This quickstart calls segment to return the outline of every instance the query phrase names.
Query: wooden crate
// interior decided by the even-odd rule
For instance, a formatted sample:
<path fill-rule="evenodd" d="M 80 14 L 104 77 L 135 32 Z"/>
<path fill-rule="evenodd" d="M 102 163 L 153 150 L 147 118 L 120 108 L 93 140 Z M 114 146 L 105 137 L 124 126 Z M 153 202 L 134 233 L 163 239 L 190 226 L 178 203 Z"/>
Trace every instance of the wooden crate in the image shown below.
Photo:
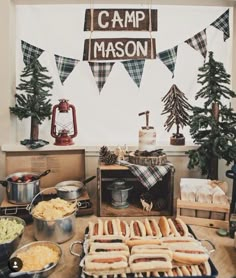
<path fill-rule="evenodd" d="M 181 218 L 186 224 L 192 224 L 202 226 L 217 228 L 223 228 L 228 230 L 229 226 L 229 218 L 230 206 L 229 204 L 225 205 L 224 205 L 209 203 L 190 202 L 177 199 L 177 217 Z M 200 211 L 210 212 L 209 213 L 209 218 L 204 218 L 198 217 Z M 213 214 L 217 214 L 217 213 L 221 214 L 224 216 L 222 220 L 214 219 L 212 218 Z M 184 210 L 188 210 L 192 212 L 191 216 L 184 215 L 183 212 Z"/>

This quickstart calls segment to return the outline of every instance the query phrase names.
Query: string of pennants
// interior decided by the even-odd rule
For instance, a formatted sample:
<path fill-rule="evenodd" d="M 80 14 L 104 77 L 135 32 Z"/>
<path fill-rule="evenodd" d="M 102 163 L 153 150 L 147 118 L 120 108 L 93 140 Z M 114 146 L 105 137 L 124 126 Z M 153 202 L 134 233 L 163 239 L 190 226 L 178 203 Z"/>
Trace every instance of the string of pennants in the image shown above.
<path fill-rule="evenodd" d="M 115 62 L 92 62 L 88 62 L 100 93 L 112 69 Z M 57 68 L 62 85 L 73 70 L 80 60 L 75 59 L 61 56 L 57 55 L 54 55 Z M 145 59 L 140 60 L 133 60 L 121 61 L 121 62 L 128 73 L 138 87 L 140 87 L 143 71 L 145 63 Z M 206 28 L 199 32 L 192 37 L 183 42 L 186 43 L 191 47 L 202 55 L 205 61 L 207 53 L 207 41 Z M 174 76 L 175 66 L 176 62 L 178 49 L 178 44 L 172 48 L 163 51 L 157 54 L 156 58 L 161 60 L 172 74 L 172 79 Z M 25 65 L 29 65 L 36 58 L 38 59 L 44 50 L 28 43 L 22 40 L 21 45 L 23 56 L 23 60 Z M 230 36 L 229 23 L 229 8 L 220 16 L 213 22 L 209 25 L 214 27 L 223 32 L 223 37 L 225 42 Z"/>

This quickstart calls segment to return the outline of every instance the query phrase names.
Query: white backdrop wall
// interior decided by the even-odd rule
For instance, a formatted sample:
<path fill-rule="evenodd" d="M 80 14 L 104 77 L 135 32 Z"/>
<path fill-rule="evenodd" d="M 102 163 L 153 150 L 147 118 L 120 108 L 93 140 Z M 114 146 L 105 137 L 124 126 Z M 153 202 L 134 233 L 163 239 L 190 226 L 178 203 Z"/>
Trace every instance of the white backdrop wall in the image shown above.
<path fill-rule="evenodd" d="M 66 98 L 76 106 L 78 127 L 78 135 L 75 140 L 76 144 L 83 146 L 108 145 L 121 145 L 125 144 L 136 146 L 138 142 L 138 130 L 144 123 L 144 118 L 138 117 L 138 113 L 146 110 L 150 111 L 150 124 L 157 129 L 157 144 L 168 144 L 171 133 L 176 131 L 174 127 L 169 134 L 165 131 L 164 126 L 166 115 L 161 115 L 163 104 L 161 100 L 173 84 L 177 85 L 185 94 L 192 105 L 201 105 L 201 100 L 195 101 L 195 95 L 201 86 L 197 83 L 198 68 L 203 65 L 203 58 L 200 53 L 196 51 L 188 45 L 184 41 L 206 28 L 208 44 L 207 49 L 214 52 L 215 59 L 224 63 L 227 72 L 231 74 L 232 46 L 232 37 L 223 42 L 223 33 L 210 25 L 217 18 L 226 11 L 227 7 L 173 6 L 153 5 L 152 9 L 158 9 L 158 31 L 152 33 L 152 37 L 156 39 L 156 49 L 157 53 L 171 48 L 178 45 L 178 53 L 175 70 L 175 75 L 172 79 L 172 74 L 159 59 L 151 60 L 146 60 L 140 87 L 139 89 L 120 62 L 116 61 L 110 74 L 100 94 L 87 61 L 82 61 L 84 40 L 90 37 L 90 32 L 83 32 L 85 9 L 90 8 L 90 4 L 84 5 L 21 5 L 16 7 L 16 84 L 19 84 L 19 76 L 24 66 L 21 49 L 21 39 L 44 50 L 39 59 L 42 64 L 47 67 L 54 82 L 54 87 L 52 91 L 52 105 L 57 104 L 59 98 Z M 55 61 L 54 54 L 80 60 L 63 85 L 60 81 Z M 150 37 L 148 32 L 93 32 L 92 38 L 113 37 Z M 17 122 L 17 141 L 29 138 L 29 119 Z M 50 121 L 46 120 L 40 127 L 40 138 L 53 142 L 54 141 L 50 134 Z M 93 8 L 149 8 L 149 5 L 94 5 Z M 191 144 L 191 140 L 187 126 L 184 131 L 187 143 Z M 230 7 L 230 30 L 232 35 L 232 11 Z"/>

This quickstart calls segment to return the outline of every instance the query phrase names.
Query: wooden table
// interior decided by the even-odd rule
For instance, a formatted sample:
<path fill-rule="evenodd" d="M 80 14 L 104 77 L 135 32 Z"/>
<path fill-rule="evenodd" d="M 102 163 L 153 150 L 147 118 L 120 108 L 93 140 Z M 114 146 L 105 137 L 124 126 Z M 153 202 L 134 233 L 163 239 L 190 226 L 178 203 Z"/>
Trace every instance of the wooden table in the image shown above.
<path fill-rule="evenodd" d="M 216 248 L 215 252 L 211 254 L 211 259 L 213 263 L 217 269 L 219 273 L 218 278 L 236 278 L 236 250 L 234 247 L 234 240 L 229 237 L 221 237 L 217 235 L 216 229 L 191 225 L 191 227 L 198 239 L 205 239 L 209 240 L 214 244 Z M 93 215 L 89 216 L 83 216 L 77 218 L 76 227 L 76 233 L 72 239 L 60 245 L 63 251 L 63 256 L 61 261 L 54 273 L 50 274 L 50 278 L 61 278 L 68 277 L 73 278 L 78 277 L 79 267 L 79 263 L 80 259 L 70 254 L 69 247 L 72 242 L 80 239 L 83 240 L 85 228 L 87 227 L 89 221 L 97 221 L 97 217 Z M 34 240 L 33 235 L 33 227 L 31 223 L 26 229 L 22 239 L 20 245 L 21 246 Z M 74 250 L 79 253 L 81 250 L 79 247 Z M 129 222 L 133 218 L 124 218 Z M 109 219 L 109 217 L 104 217 L 100 219 Z M 142 217 L 137 218 L 142 220 Z"/>

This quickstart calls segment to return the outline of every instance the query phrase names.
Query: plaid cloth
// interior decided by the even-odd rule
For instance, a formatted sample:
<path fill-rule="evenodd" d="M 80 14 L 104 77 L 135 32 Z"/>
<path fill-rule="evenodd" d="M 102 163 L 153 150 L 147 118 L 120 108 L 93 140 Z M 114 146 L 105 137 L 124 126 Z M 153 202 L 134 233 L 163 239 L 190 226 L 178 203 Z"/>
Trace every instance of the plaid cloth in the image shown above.
<path fill-rule="evenodd" d="M 173 171 L 174 167 L 172 163 L 168 162 L 167 163 L 163 165 L 151 166 L 145 166 L 133 164 L 123 160 L 119 160 L 119 164 L 125 166 L 127 166 L 133 175 L 137 177 L 142 184 L 149 190 L 152 187 L 159 181 L 161 181 L 164 176 L 171 170 Z"/>
<path fill-rule="evenodd" d="M 141 82 L 145 60 L 130 60 L 128 61 L 123 61 L 122 63 L 129 74 L 130 76 L 137 85 L 139 88 Z"/>
<path fill-rule="evenodd" d="M 177 55 L 178 46 L 176 46 L 172 48 L 161 52 L 157 54 L 157 56 L 166 66 L 172 73 L 172 77 L 174 77 L 174 73 L 176 61 Z"/>
<path fill-rule="evenodd" d="M 93 74 L 97 85 L 100 93 L 111 71 L 114 64 L 114 62 L 101 63 L 95 62 L 89 62 L 89 64 L 91 68 Z"/>
<path fill-rule="evenodd" d="M 205 60 L 207 52 L 207 42 L 206 29 L 204 29 L 204 30 L 198 33 L 191 38 L 190 38 L 187 40 L 185 42 L 190 45 L 190 46 L 196 50 L 201 52 L 201 53 Z"/>
<path fill-rule="evenodd" d="M 73 70 L 76 65 L 80 61 L 75 59 L 59 56 L 60 55 L 55 55 L 54 54 L 57 67 L 59 74 L 60 79 L 62 84 L 63 84 L 66 79 Z"/>
<path fill-rule="evenodd" d="M 225 12 L 212 23 L 211 24 L 211 25 L 220 30 L 223 31 L 224 35 L 224 41 L 225 41 L 230 37 L 229 22 L 229 9 Z"/>
<path fill-rule="evenodd" d="M 28 43 L 22 40 L 21 42 L 21 46 L 23 55 L 23 60 L 25 64 L 26 65 L 27 65 L 31 64 L 34 59 L 38 59 L 40 55 L 45 51 Z"/>

